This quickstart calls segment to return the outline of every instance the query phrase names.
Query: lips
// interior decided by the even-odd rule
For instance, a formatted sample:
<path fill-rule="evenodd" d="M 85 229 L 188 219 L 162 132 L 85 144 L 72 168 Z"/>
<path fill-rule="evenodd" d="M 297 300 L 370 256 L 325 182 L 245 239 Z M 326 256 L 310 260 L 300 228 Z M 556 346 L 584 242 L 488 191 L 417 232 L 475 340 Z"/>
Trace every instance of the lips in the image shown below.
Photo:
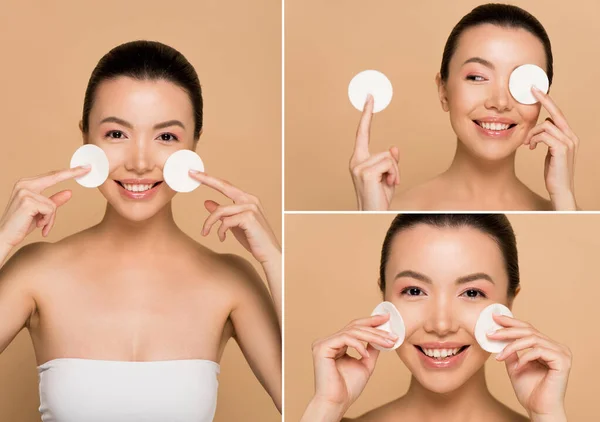
<path fill-rule="evenodd" d="M 126 179 L 124 180 L 114 180 L 119 187 L 120 194 L 126 198 L 138 200 L 152 198 L 162 184 L 162 181 L 147 179 Z"/>
<path fill-rule="evenodd" d="M 414 345 L 422 363 L 428 368 L 433 369 L 445 369 L 457 366 L 463 361 L 471 345 L 448 344 L 430 344 Z"/>
<path fill-rule="evenodd" d="M 497 139 L 502 139 L 509 138 L 512 134 L 517 126 L 515 123 L 499 122 L 482 121 L 478 120 L 472 120 L 475 126 L 479 133 L 486 137 Z"/>

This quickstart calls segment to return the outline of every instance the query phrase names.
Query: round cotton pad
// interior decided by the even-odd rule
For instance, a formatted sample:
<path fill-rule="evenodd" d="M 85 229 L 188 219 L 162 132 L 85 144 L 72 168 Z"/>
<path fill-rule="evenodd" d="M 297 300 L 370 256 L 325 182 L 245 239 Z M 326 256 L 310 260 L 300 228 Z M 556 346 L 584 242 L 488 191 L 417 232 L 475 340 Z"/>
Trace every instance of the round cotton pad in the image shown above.
<path fill-rule="evenodd" d="M 192 170 L 204 171 L 204 164 L 200 157 L 193 151 L 185 149 L 177 151 L 167 158 L 163 170 L 163 174 L 165 181 L 172 190 L 179 192 L 191 192 L 199 186 L 200 182 L 190 177 L 189 171 Z"/>
<path fill-rule="evenodd" d="M 390 104 L 393 94 L 393 90 L 392 85 L 388 78 L 381 72 L 374 70 L 366 70 L 356 75 L 351 81 L 348 88 L 348 96 L 353 106 L 360 111 L 364 111 L 363 110 L 368 94 L 371 94 L 374 98 L 374 105 L 373 112 L 376 113 L 383 110 Z"/>
<path fill-rule="evenodd" d="M 475 326 L 475 337 L 480 346 L 486 351 L 492 353 L 500 353 L 510 341 L 501 341 L 489 339 L 486 335 L 491 331 L 499 329 L 503 327 L 495 322 L 492 317 L 493 314 L 500 315 L 504 315 L 512 317 L 513 315 L 507 307 L 501 304 L 496 303 L 488 306 L 481 311 Z"/>
<path fill-rule="evenodd" d="M 80 185 L 89 188 L 94 188 L 103 184 L 107 179 L 109 172 L 109 164 L 108 159 L 104 151 L 98 146 L 91 144 L 86 144 L 77 149 L 71 158 L 70 167 L 72 168 L 85 165 L 91 165 L 91 170 L 84 175 L 75 179 Z"/>
<path fill-rule="evenodd" d="M 383 330 L 398 336 L 398 339 L 393 347 L 385 348 L 375 344 L 371 345 L 379 351 L 389 351 L 397 349 L 403 342 L 405 338 L 405 327 L 404 322 L 397 308 L 390 302 L 384 301 L 375 308 L 371 315 L 381 315 L 390 314 L 389 320 L 385 323 L 375 328 Z"/>
<path fill-rule="evenodd" d="M 511 74 L 509 81 L 509 89 L 513 97 L 520 103 L 530 105 L 538 102 L 531 92 L 532 85 L 541 90 L 542 92 L 547 93 L 549 88 L 549 80 L 544 70 L 537 66 L 532 64 L 527 64 L 517 67 Z"/>

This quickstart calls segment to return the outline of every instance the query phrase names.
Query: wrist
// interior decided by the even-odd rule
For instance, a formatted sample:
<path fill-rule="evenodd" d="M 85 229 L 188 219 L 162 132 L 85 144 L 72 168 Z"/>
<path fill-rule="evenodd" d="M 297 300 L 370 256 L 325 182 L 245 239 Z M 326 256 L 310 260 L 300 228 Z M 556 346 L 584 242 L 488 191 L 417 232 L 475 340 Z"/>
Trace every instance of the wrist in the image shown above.
<path fill-rule="evenodd" d="M 281 272 L 282 262 L 282 254 L 281 249 L 274 245 L 273 246 L 270 251 L 265 254 L 265 257 L 260 263 L 265 271 L 266 273 L 277 272 Z"/>
<path fill-rule="evenodd" d="M 342 404 L 329 401 L 315 396 L 313 397 L 306 410 L 300 422 L 340 422 L 346 410 Z"/>
<path fill-rule="evenodd" d="M 551 413 L 543 414 L 538 414 L 533 412 L 529 413 L 529 415 L 531 422 L 567 422 L 567 416 L 564 408 L 561 408 Z"/>
<path fill-rule="evenodd" d="M 566 193 L 558 194 L 551 194 L 550 198 L 554 208 L 554 210 L 559 211 L 577 211 L 577 206 L 574 194 L 571 191 Z"/>

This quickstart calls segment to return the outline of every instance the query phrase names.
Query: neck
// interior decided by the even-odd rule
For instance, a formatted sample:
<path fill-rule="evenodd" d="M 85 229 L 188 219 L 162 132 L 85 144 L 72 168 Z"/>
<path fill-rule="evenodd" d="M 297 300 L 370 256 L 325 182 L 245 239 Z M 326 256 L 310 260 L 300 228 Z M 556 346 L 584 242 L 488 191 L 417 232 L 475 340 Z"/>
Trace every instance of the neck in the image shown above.
<path fill-rule="evenodd" d="M 418 409 L 419 419 L 425 421 L 436 421 L 440 420 L 449 421 L 461 421 L 476 420 L 495 400 L 489 391 L 487 387 L 485 376 L 485 371 L 484 366 L 474 375 L 462 386 L 451 392 L 442 394 L 433 392 L 429 390 L 419 383 L 413 376 L 407 394 L 402 398 L 408 401 L 413 409 Z"/>
<path fill-rule="evenodd" d="M 480 158 L 473 155 L 464 145 L 461 141 L 458 141 L 454 159 L 448 170 L 444 173 L 444 177 L 450 180 L 453 186 L 456 186 L 467 194 L 472 195 L 477 195 L 478 198 L 489 198 L 493 199 L 511 192 L 516 188 L 520 187 L 521 183 L 516 175 L 515 168 L 515 160 L 516 152 L 502 160 L 496 161 L 484 161 Z"/>
<path fill-rule="evenodd" d="M 158 244 L 164 244 L 166 240 L 173 237 L 181 232 L 175 223 L 171 206 L 171 201 L 161 209 L 161 210 L 151 217 L 142 221 L 132 221 L 125 218 L 121 215 L 109 204 L 107 204 L 105 214 L 101 222 L 93 228 L 94 232 L 110 245 L 111 250 L 116 251 L 127 249 L 140 251 L 155 250 Z"/>

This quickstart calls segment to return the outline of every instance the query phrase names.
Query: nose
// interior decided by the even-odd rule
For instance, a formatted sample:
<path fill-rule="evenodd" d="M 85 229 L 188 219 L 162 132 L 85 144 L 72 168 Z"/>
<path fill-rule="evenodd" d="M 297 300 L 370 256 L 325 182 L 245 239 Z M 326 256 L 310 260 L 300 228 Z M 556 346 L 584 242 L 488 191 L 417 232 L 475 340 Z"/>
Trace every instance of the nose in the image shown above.
<path fill-rule="evenodd" d="M 491 90 L 485 102 L 485 107 L 488 109 L 492 109 L 498 112 L 504 112 L 512 110 L 512 103 L 511 96 L 508 85 L 508 81 L 498 81 L 497 83 L 493 83 L 490 88 Z"/>
<path fill-rule="evenodd" d="M 147 142 L 142 139 L 138 139 L 129 144 L 125 164 L 126 170 L 140 174 L 146 173 L 151 170 L 153 166 L 150 159 L 149 142 Z"/>
<path fill-rule="evenodd" d="M 453 313 L 452 305 L 449 300 L 440 297 L 439 299 L 431 301 L 430 308 L 427 313 L 427 318 L 424 325 L 424 330 L 429 333 L 442 337 L 455 332 L 458 330 L 458 322 Z"/>

